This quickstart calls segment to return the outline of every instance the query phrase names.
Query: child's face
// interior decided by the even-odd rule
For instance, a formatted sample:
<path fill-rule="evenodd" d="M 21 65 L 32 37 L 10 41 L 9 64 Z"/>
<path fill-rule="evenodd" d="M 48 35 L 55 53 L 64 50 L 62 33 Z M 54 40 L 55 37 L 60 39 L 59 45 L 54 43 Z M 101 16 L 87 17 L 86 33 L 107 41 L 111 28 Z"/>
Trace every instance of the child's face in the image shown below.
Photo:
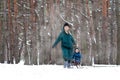
<path fill-rule="evenodd" d="M 74 51 L 79 52 L 79 50 L 77 49 Z"/>

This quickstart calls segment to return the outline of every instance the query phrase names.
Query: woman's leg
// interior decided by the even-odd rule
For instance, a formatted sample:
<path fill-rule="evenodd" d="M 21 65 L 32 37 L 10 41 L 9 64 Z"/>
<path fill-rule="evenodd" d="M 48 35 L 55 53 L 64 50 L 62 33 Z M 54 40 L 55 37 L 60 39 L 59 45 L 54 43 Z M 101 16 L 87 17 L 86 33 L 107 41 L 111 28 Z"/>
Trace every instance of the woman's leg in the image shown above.
<path fill-rule="evenodd" d="M 71 62 L 72 61 L 68 60 L 68 64 L 67 67 L 70 68 L 71 64 Z"/>
<path fill-rule="evenodd" d="M 72 49 L 62 48 L 63 57 L 64 61 L 64 68 L 67 68 L 65 67 L 70 68 L 71 64 L 72 55 L 73 51 L 72 53 L 73 50 Z"/>
<path fill-rule="evenodd" d="M 65 48 L 62 48 L 62 53 L 64 61 L 64 68 L 67 68 L 68 62 L 67 58 L 68 52 L 69 51 Z"/>
<path fill-rule="evenodd" d="M 68 68 L 72 67 L 71 66 L 71 62 L 73 54 L 73 49 L 68 49 Z"/>
<path fill-rule="evenodd" d="M 69 61 L 64 61 L 64 68 L 67 68 L 68 62 Z"/>

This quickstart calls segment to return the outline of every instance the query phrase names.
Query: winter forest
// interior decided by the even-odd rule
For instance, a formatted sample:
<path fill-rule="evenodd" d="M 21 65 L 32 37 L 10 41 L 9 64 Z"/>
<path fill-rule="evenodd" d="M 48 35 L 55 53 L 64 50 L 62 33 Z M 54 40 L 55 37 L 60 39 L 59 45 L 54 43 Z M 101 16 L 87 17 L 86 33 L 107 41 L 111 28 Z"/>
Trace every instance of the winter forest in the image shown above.
<path fill-rule="evenodd" d="M 57 65 L 63 64 L 63 61 L 61 52 L 60 43 L 57 47 L 53 49 L 52 46 L 55 40 L 59 34 L 62 29 L 64 23 L 67 22 L 71 25 L 71 32 L 73 36 L 74 37 L 78 47 L 79 47 L 83 57 L 82 58 L 82 65 L 103 64 L 115 64 L 119 65 L 120 63 L 120 0 L 0 0 L 0 63 L 16 64 L 23 60 L 25 65 L 30 65 L 51 64 L 59 64 Z"/>

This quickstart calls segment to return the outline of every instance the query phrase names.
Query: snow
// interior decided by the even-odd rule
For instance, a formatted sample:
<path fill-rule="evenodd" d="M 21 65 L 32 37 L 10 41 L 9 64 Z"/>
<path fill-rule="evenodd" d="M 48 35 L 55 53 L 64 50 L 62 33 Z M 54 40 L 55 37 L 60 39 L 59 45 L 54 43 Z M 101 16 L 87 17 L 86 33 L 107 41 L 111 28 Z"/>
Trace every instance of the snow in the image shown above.
<path fill-rule="evenodd" d="M 45 7 L 43 5 L 40 7 Z"/>
<path fill-rule="evenodd" d="M 51 35 L 48 31 L 48 36 L 52 36 Z"/>
<path fill-rule="evenodd" d="M 63 66 L 61 65 L 33 65 L 29 66 L 31 65 L 14 64 L 0 64 L 0 75 L 1 75 L 0 79 L 9 80 L 119 80 L 120 68 L 120 66 L 112 65 L 94 65 L 94 67 L 92 66 L 81 66 L 81 67 L 77 69 L 76 67 L 70 68 L 72 69 L 63 68 Z"/>

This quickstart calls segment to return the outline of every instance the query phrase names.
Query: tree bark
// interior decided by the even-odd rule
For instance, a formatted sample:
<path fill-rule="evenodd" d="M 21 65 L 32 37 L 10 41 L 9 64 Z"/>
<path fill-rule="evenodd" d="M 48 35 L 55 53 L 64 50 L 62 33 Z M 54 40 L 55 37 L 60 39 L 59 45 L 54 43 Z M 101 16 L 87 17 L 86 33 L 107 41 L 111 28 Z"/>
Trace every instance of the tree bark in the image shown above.
<path fill-rule="evenodd" d="M 116 18 L 117 22 L 116 20 L 117 24 L 117 65 L 120 65 L 120 33 L 119 35 L 120 31 L 120 0 L 115 0 L 116 4 Z"/>

